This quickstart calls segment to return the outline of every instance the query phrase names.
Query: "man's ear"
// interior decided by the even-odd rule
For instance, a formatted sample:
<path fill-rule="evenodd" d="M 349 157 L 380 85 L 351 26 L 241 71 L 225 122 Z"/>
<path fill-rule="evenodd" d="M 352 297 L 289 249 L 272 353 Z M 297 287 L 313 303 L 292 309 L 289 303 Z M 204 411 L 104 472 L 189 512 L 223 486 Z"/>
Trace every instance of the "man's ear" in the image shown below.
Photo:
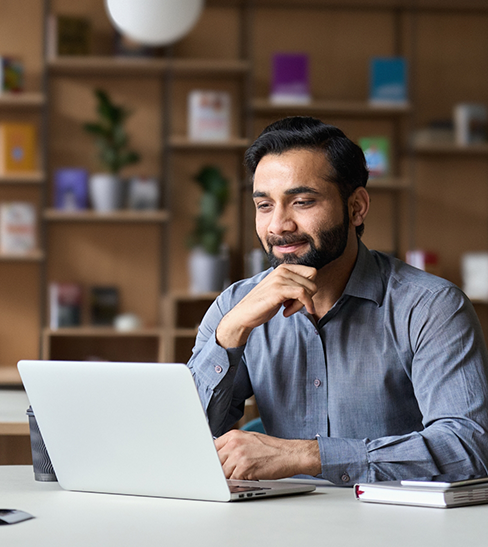
<path fill-rule="evenodd" d="M 351 221 L 354 226 L 360 226 L 364 221 L 368 213 L 370 204 L 370 199 L 369 195 L 367 191 L 364 187 L 358 187 L 349 198 L 348 202 L 349 206 L 350 216 Z"/>

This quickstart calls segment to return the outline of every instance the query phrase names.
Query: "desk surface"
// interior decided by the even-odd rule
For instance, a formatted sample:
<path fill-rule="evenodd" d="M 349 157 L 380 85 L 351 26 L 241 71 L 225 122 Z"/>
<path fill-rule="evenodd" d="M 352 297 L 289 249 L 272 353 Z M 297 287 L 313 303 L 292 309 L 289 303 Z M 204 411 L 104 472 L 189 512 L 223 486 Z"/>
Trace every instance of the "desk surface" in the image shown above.
<path fill-rule="evenodd" d="M 278 546 L 282 547 L 326 545 L 337 547 L 381 547 L 386 546 L 441 547 L 486 547 L 488 505 L 449 509 L 438 509 L 361 503 L 354 499 L 352 489 L 323 485 L 312 494 L 234 503 L 205 502 L 129 496 L 83 493 L 63 491 L 57 483 L 39 483 L 34 481 L 31 466 L 0 466 L 0 508 L 22 509 L 34 515 L 35 519 L 0 528 L 0 544 L 11 547 L 51 547 L 58 545 L 104 547 L 132 547 L 136 545 L 147 547 L 195 546 L 200 547 Z"/>
<path fill-rule="evenodd" d="M 28 419 L 26 412 L 29 406 L 28 398 L 24 390 L 16 389 L 0 389 L 0 435 L 25 435 L 29 434 Z"/>

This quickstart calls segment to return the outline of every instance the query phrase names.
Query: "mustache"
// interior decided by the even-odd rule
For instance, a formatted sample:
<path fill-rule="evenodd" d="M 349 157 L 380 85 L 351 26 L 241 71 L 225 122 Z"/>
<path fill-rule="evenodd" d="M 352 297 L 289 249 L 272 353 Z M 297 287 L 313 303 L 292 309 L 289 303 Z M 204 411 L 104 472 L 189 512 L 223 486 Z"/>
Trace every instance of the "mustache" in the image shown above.
<path fill-rule="evenodd" d="M 281 237 L 275 236 L 267 236 L 266 241 L 269 247 L 277 246 L 281 246 L 288 245 L 300 242 L 306 241 L 313 244 L 313 239 L 307 234 L 290 234 Z"/>

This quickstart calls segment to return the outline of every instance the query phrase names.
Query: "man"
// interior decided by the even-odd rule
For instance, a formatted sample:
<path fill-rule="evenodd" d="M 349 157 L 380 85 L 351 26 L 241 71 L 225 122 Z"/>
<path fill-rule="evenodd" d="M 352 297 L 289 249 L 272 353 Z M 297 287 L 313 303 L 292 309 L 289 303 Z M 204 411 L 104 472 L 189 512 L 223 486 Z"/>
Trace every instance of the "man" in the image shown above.
<path fill-rule="evenodd" d="M 475 312 L 465 295 L 451 283 L 411 267 L 382 253 L 367 250 L 360 239 L 369 207 L 369 197 L 365 188 L 368 176 L 362 151 L 337 128 L 305 116 L 284 119 L 267 127 L 246 153 L 246 163 L 253 177 L 257 235 L 272 264 L 271 270 L 234 284 L 216 299 L 202 322 L 189 365 L 206 411 L 226 477 L 240 479 L 271 479 L 303 474 L 324 478 L 337 484 L 419 477 L 441 473 L 488 475 L 488 356 Z M 267 435 L 229 429 L 242 415 L 245 400 L 254 394 Z"/>

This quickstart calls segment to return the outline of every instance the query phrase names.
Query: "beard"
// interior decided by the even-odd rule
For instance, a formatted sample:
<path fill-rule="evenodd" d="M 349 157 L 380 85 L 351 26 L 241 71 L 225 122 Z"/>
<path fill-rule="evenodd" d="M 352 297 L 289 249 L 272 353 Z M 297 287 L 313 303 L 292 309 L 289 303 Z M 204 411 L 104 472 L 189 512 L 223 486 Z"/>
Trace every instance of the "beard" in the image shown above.
<path fill-rule="evenodd" d="M 340 257 L 343 254 L 348 242 L 349 222 L 349 216 L 347 206 L 343 208 L 343 219 L 341 223 L 329 229 L 325 229 L 319 232 L 318 237 L 318 245 L 316 245 L 314 239 L 308 234 L 298 234 L 294 233 L 280 237 L 274 236 L 270 236 L 266 238 L 267 250 L 260 239 L 260 243 L 264 250 L 272 267 L 275 268 L 281 264 L 294 264 L 312 267 L 318 270 Z M 308 241 L 310 248 L 305 254 L 299 256 L 294 253 L 288 253 L 280 258 L 276 257 L 273 252 L 273 246 L 278 246 L 287 245 L 304 241 Z"/>

